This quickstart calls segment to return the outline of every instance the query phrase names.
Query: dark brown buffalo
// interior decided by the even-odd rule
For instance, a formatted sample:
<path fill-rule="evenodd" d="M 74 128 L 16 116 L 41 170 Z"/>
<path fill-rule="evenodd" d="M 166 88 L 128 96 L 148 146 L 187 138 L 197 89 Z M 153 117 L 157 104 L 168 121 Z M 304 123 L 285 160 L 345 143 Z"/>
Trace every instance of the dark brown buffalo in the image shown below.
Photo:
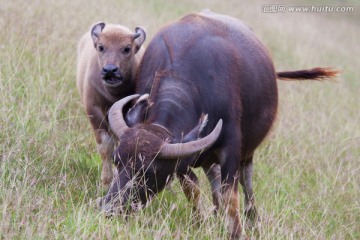
<path fill-rule="evenodd" d="M 186 195 L 196 208 L 199 200 L 199 190 L 195 174 L 191 171 L 191 167 L 203 167 L 211 183 L 215 206 L 224 205 L 227 227 L 231 237 L 238 238 L 242 231 L 239 207 L 238 181 L 242 185 L 245 198 L 245 215 L 253 220 L 256 216 L 256 211 L 252 187 L 253 159 L 254 151 L 268 133 L 274 121 L 277 110 L 278 98 L 276 78 L 317 79 L 334 76 L 335 72 L 330 69 L 317 68 L 310 70 L 276 73 L 269 53 L 247 25 L 234 18 L 206 11 L 199 14 L 191 14 L 165 27 L 157 33 L 149 45 L 144 55 L 137 78 L 137 95 L 127 97 L 114 104 L 109 113 L 109 120 L 111 127 L 120 141 L 120 146 L 115 152 L 115 163 L 118 168 L 119 174 L 107 194 L 100 203 L 104 210 L 111 213 L 124 210 L 126 204 L 137 202 L 144 204 L 154 195 L 162 190 L 174 172 L 179 177 Z M 126 126 L 122 109 L 127 103 L 143 94 L 150 94 L 146 104 L 137 104 L 126 114 L 127 121 L 132 127 Z"/>

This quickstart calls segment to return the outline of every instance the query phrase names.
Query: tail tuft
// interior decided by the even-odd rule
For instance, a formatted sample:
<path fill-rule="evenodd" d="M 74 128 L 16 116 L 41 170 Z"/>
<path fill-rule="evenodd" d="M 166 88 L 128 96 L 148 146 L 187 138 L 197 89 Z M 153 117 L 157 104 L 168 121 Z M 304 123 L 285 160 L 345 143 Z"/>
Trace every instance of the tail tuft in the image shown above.
<path fill-rule="evenodd" d="M 324 79 L 336 77 L 339 72 L 339 71 L 332 68 L 314 68 L 312 69 L 303 70 L 295 71 L 279 72 L 277 73 L 277 77 L 281 80 L 291 81 L 292 80 L 322 80 Z"/>

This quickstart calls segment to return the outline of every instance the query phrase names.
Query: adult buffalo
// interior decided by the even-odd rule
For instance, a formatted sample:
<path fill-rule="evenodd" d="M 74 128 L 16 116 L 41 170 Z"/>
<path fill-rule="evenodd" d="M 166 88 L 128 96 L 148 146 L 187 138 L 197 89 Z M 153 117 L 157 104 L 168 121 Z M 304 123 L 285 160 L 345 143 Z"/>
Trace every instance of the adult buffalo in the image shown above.
<path fill-rule="evenodd" d="M 256 217 L 252 185 L 253 161 L 254 151 L 268 133 L 274 121 L 277 110 L 278 98 L 276 78 L 315 79 L 333 76 L 336 72 L 329 69 L 318 68 L 300 71 L 276 73 L 269 53 L 247 25 L 237 19 L 207 11 L 197 14 L 191 14 L 165 27 L 157 33 L 149 45 L 144 55 L 137 78 L 137 95 L 128 96 L 114 104 L 109 113 L 109 121 L 112 129 L 120 141 L 120 146 L 115 152 L 115 163 L 118 168 L 119 174 L 107 194 L 100 202 L 102 208 L 108 212 L 121 211 L 128 202 L 140 202 L 144 204 L 154 195 L 161 191 L 174 173 L 179 177 L 186 195 L 196 206 L 199 201 L 199 190 L 196 177 L 190 168 L 200 166 L 204 168 L 210 180 L 215 204 L 224 206 L 229 234 L 233 238 L 238 238 L 242 231 L 239 207 L 238 181 L 242 185 L 245 196 L 245 215 L 251 218 Z M 127 113 L 127 121 L 132 127 L 128 126 L 123 117 L 123 108 L 130 100 L 149 93 L 148 104 L 136 105 Z"/>

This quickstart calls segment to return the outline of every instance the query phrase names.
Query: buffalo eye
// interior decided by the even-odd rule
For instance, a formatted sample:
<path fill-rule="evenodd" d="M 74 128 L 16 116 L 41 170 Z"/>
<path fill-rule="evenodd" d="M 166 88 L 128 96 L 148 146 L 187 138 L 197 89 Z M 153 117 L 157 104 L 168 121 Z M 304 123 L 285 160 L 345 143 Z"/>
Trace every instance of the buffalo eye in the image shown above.
<path fill-rule="evenodd" d="M 105 51 L 104 50 L 104 47 L 101 45 L 98 46 L 98 51 L 101 52 Z"/>
<path fill-rule="evenodd" d="M 126 46 L 123 50 L 124 55 L 125 54 L 129 54 L 131 50 L 131 46 Z"/>

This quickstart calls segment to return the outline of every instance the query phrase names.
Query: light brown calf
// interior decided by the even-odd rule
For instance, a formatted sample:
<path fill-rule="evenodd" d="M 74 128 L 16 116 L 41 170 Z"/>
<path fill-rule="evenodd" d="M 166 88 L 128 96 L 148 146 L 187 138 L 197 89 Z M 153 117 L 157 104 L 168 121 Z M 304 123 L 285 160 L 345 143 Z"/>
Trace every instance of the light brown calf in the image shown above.
<path fill-rule="evenodd" d="M 136 28 L 134 33 L 124 26 L 107 24 L 101 22 L 94 25 L 90 32 L 86 33 L 79 41 L 77 53 L 77 85 L 86 113 L 95 132 L 97 145 L 102 161 L 102 168 L 101 179 L 104 186 L 108 186 L 112 182 L 113 174 L 111 154 L 116 141 L 111 134 L 107 118 L 107 112 L 114 102 L 135 92 L 135 77 L 137 69 L 144 52 L 142 45 L 146 37 L 145 31 L 139 27 Z"/>

